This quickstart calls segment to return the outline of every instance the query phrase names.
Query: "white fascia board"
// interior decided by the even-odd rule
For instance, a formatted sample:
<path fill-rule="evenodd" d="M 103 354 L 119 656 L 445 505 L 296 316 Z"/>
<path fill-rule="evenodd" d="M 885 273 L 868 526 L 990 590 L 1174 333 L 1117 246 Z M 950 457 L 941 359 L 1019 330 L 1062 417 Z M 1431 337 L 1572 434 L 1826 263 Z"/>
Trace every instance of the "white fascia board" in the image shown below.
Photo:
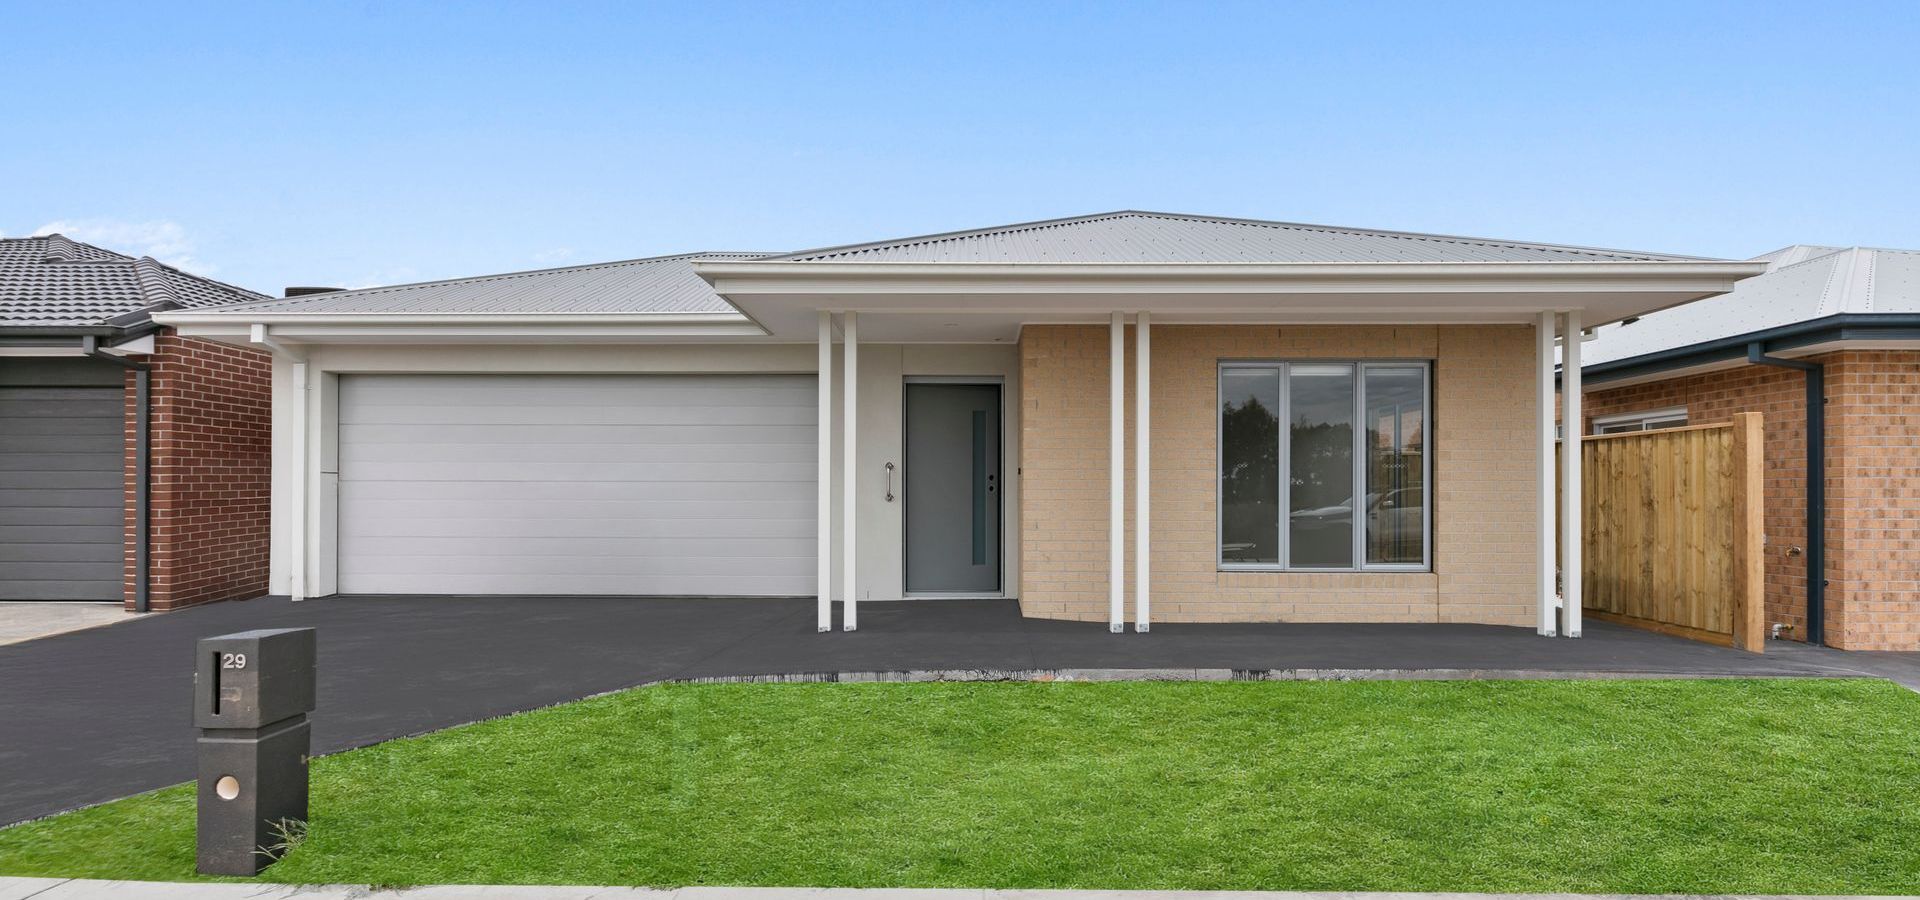
<path fill-rule="evenodd" d="M 501 324 L 636 325 L 669 326 L 750 324 L 750 319 L 737 313 L 608 313 L 602 312 L 556 313 L 487 313 L 481 312 L 435 313 L 403 312 L 307 313 L 228 311 L 179 311 L 154 314 L 153 321 L 165 325 L 234 323 L 333 325 L 366 324 L 455 324 L 482 323 Z"/>
<path fill-rule="evenodd" d="M 274 336 L 290 340 L 350 343 L 360 340 L 391 342 L 399 338 L 427 343 L 475 340 L 498 342 L 564 340 L 596 340 L 766 337 L 766 330 L 740 314 L 610 314 L 606 313 L 486 314 L 355 313 L 351 314 L 277 313 L 221 312 L 176 312 L 157 315 L 154 320 L 186 336 L 243 341 L 249 338 L 254 325 L 270 326 Z"/>
<path fill-rule="evenodd" d="M 1686 291 L 1725 292 L 1738 280 L 1766 272 L 1766 263 L 1750 261 L 1680 261 L 1672 262 L 1606 262 L 1492 263 L 1470 262 L 1304 263 L 874 263 L 694 262 L 694 270 L 724 296 L 764 294 L 1021 293 L 1420 293 Z"/>

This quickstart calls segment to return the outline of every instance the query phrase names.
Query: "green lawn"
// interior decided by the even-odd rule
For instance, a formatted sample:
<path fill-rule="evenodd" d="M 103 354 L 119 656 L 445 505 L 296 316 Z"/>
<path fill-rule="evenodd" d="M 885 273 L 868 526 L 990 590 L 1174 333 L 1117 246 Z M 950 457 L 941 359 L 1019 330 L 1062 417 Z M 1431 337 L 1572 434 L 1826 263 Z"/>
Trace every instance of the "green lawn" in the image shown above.
<path fill-rule="evenodd" d="M 722 685 L 646 688 L 316 760 L 311 837 L 263 877 L 282 882 L 683 884 L 1716 893 L 1920 893 L 1920 696 L 1881 681 L 1763 681 Z M 192 877 L 193 808 L 190 790 L 182 786 L 0 831 L 0 874 L 145 879 Z"/>

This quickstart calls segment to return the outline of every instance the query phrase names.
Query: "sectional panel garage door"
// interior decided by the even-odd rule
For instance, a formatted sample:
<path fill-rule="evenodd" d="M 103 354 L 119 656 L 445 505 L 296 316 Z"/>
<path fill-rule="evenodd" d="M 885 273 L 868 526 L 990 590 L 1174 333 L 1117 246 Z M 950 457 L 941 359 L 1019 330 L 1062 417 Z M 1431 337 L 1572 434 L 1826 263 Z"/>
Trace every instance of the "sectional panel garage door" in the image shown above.
<path fill-rule="evenodd" d="M 121 388 L 0 386 L 0 600 L 119 601 L 123 597 L 123 393 Z"/>
<path fill-rule="evenodd" d="M 348 375 L 340 382 L 338 572 L 341 593 L 723 596 L 795 596 L 815 593 L 816 383 L 812 376 L 707 375 L 679 376 Z"/>

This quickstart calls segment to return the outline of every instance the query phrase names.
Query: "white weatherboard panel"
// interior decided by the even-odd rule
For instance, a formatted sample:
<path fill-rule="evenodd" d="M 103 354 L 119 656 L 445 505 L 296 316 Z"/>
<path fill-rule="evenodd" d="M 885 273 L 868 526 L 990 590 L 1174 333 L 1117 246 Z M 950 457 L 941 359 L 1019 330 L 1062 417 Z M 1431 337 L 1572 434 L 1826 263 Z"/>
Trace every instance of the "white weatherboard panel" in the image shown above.
<path fill-rule="evenodd" d="M 340 383 L 339 450 L 339 590 L 344 593 L 804 596 L 816 589 L 816 384 L 812 375 L 344 375 Z"/>

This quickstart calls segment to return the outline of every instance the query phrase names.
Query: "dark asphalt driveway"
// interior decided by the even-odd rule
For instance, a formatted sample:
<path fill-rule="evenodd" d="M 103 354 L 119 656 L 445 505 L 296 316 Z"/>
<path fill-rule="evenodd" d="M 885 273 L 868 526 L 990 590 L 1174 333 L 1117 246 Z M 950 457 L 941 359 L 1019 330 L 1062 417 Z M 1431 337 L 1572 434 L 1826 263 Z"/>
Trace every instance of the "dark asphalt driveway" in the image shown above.
<path fill-rule="evenodd" d="M 930 669 L 1169 668 L 1475 668 L 1731 675 L 1850 674 L 1844 653 L 1825 651 L 1758 656 L 1628 629 L 1593 624 L 1583 640 L 1550 640 L 1522 629 L 1469 625 L 1156 625 L 1152 634 L 1108 634 L 1105 625 L 1023 619 L 1012 601 L 937 600 L 863 604 L 860 632 L 816 634 L 812 600 L 698 600 L 591 598 L 346 597 L 293 603 L 279 597 L 216 604 L 0 647 L 0 823 L 10 823 L 188 780 L 194 774 L 190 713 L 193 648 L 198 638 L 254 628 L 315 626 L 319 645 L 319 708 L 312 721 L 316 752 L 326 753 L 664 679 L 730 675 Z"/>

